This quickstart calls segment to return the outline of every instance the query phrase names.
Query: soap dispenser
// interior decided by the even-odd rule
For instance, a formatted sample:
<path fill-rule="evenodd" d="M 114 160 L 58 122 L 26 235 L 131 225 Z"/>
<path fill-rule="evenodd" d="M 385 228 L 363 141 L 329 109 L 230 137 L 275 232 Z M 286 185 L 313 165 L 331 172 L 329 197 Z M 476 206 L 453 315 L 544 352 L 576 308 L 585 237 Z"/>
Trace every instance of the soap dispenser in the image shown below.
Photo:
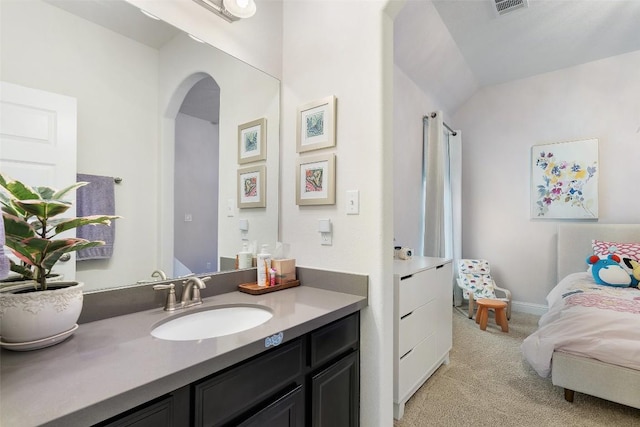
<path fill-rule="evenodd" d="M 253 253 L 249 250 L 247 242 L 243 242 L 242 249 L 238 254 L 238 269 L 242 269 L 251 268 L 253 259 Z"/>
<path fill-rule="evenodd" d="M 270 278 L 271 260 L 271 255 L 268 251 L 268 244 L 262 244 L 260 254 L 259 252 L 257 256 L 257 282 L 258 286 L 268 286 Z"/>

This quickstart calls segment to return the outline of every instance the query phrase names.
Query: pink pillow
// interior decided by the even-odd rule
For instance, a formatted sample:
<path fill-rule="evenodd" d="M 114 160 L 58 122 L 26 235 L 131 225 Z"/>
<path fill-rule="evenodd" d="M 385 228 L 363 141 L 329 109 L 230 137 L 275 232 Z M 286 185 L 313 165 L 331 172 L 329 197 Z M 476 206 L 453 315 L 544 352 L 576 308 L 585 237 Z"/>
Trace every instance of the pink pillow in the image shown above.
<path fill-rule="evenodd" d="M 597 240 L 592 240 L 592 247 L 594 254 L 599 256 L 614 253 L 622 258 L 630 258 L 639 262 L 640 262 L 640 243 L 627 243 L 609 242 Z"/>

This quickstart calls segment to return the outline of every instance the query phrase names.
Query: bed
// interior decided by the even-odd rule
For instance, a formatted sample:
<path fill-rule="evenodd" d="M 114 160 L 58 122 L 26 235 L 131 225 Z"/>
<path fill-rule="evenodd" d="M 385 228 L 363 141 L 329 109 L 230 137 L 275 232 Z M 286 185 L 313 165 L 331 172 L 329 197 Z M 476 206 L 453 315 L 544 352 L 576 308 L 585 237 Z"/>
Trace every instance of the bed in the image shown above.
<path fill-rule="evenodd" d="M 565 388 L 565 399 L 572 402 L 576 391 L 640 409 L 640 288 L 619 288 L 597 285 L 587 270 L 586 258 L 593 253 L 592 239 L 610 242 L 640 242 L 640 224 L 559 224 L 557 238 L 557 284 L 548 295 L 549 311 L 541 317 L 538 330 L 524 340 L 522 347 L 524 357 L 541 376 L 551 376 L 553 385 Z"/>

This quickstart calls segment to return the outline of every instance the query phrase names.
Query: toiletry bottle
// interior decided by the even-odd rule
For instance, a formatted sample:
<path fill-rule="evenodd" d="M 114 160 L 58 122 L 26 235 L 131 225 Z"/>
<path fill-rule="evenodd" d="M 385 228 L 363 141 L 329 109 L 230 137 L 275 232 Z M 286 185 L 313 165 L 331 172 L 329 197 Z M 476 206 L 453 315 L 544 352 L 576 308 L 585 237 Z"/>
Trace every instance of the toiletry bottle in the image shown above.
<path fill-rule="evenodd" d="M 253 256 L 252 252 L 248 248 L 247 242 L 243 242 L 242 249 L 238 254 L 238 269 L 244 269 L 252 267 L 252 260 Z"/>
<path fill-rule="evenodd" d="M 269 271 L 271 267 L 271 254 L 268 253 L 268 244 L 262 244 L 260 254 L 259 252 L 257 256 L 257 282 L 258 286 L 265 286 L 269 285 L 270 275 Z"/>
<path fill-rule="evenodd" d="M 272 268 L 270 270 L 270 279 L 269 286 L 275 286 L 276 282 L 276 270 Z"/>

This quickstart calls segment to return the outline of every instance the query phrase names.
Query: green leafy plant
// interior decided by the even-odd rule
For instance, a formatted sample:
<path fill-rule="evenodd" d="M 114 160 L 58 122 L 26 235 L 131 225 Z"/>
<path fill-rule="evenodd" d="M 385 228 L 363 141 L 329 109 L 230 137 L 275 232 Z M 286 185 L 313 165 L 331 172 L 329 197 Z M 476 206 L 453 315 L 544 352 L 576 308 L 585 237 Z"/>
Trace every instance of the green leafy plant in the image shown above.
<path fill-rule="evenodd" d="M 59 217 L 72 207 L 72 202 L 61 199 L 68 193 L 89 183 L 80 181 L 61 190 L 46 187 L 31 187 L 0 172 L 0 186 L 6 191 L 0 191 L 0 201 L 5 230 L 6 245 L 21 262 L 16 263 L 11 259 L 11 270 L 26 279 L 35 281 L 37 290 L 47 290 L 47 278 L 54 266 L 64 254 L 92 247 L 104 245 L 104 241 L 93 241 L 72 237 L 58 236 L 66 231 L 85 225 L 110 225 L 111 221 L 121 217 L 109 215 L 97 215 L 82 217 Z"/>

